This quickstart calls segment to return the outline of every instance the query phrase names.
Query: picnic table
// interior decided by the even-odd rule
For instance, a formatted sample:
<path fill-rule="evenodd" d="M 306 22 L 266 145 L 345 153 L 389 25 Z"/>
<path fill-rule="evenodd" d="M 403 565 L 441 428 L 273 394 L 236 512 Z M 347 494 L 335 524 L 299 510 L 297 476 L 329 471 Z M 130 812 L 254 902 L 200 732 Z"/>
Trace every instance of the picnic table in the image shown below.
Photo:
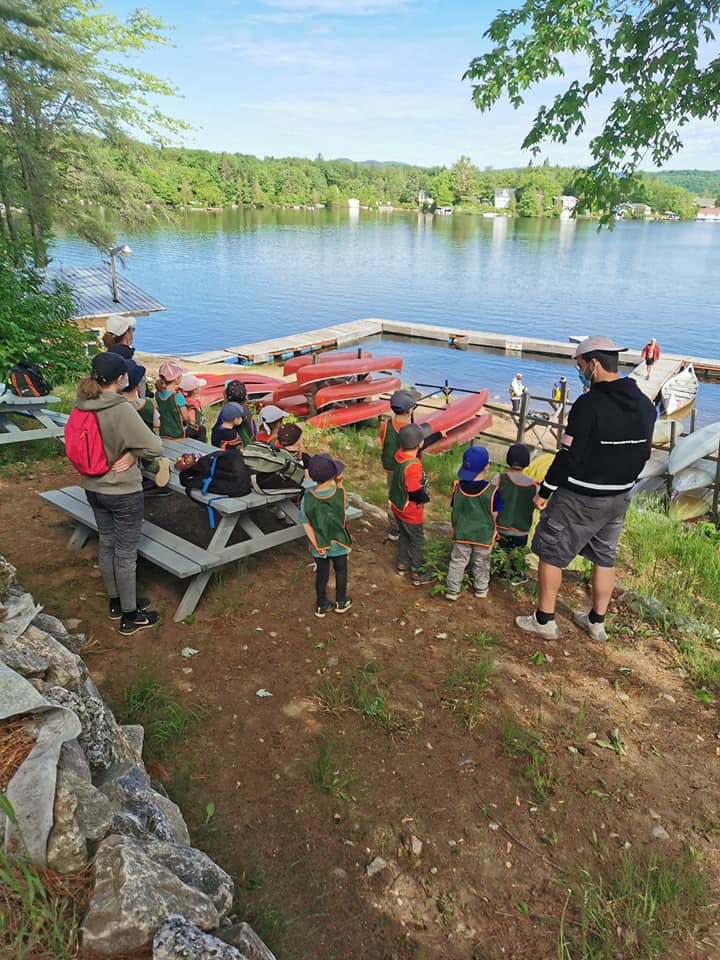
<path fill-rule="evenodd" d="M 52 418 L 47 409 L 48 405 L 59 403 L 60 399 L 54 396 L 28 397 L 17 396 L 6 387 L 5 392 L 0 392 L 0 445 L 21 442 L 58 437 L 62 435 L 63 430 Z M 11 414 L 17 416 L 21 416 L 37 422 L 39 427 L 26 430 L 21 429 L 11 418 Z"/>
<path fill-rule="evenodd" d="M 139 555 L 179 578 L 189 582 L 172 619 L 178 623 L 194 612 L 212 575 L 230 563 L 303 537 L 304 533 L 294 491 L 277 490 L 260 493 L 253 492 L 243 497 L 224 497 L 192 491 L 189 496 L 198 503 L 208 505 L 218 516 L 208 547 L 203 547 L 145 518 L 138 548 Z M 82 487 L 72 486 L 40 493 L 40 497 L 77 521 L 69 543 L 71 549 L 80 550 L 93 532 L 97 531 L 95 519 Z M 196 439 L 163 440 L 163 453 L 173 463 L 180 454 L 191 452 L 209 453 L 217 449 Z M 257 523 L 257 513 L 263 509 L 271 508 L 276 517 L 284 522 L 283 528 L 265 533 Z M 171 470 L 169 487 L 175 493 L 187 496 L 176 471 Z M 348 507 L 348 517 L 353 519 L 362 515 L 356 507 Z M 243 532 L 245 539 L 230 543 L 237 532 Z"/>

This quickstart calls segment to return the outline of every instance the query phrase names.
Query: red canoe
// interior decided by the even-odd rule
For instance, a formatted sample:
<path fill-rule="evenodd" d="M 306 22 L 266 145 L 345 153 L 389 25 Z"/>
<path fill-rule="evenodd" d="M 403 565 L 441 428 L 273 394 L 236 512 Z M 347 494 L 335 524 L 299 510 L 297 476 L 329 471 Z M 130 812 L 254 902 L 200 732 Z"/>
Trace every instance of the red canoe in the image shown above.
<path fill-rule="evenodd" d="M 416 417 L 416 422 L 430 424 L 433 432 L 446 433 L 450 430 L 464 423 L 479 412 L 486 401 L 488 396 L 488 389 L 483 389 L 478 392 L 464 396 L 460 399 L 452 401 L 444 407 L 428 415 L 423 414 Z"/>
<path fill-rule="evenodd" d="M 315 406 L 319 408 L 338 401 L 369 398 L 379 396 L 384 393 L 397 390 L 401 385 L 401 378 L 392 376 L 372 380 L 368 379 L 346 384 L 340 384 L 319 389 L 314 398 Z"/>
<path fill-rule="evenodd" d="M 358 359 L 358 350 L 345 352 L 339 351 L 329 351 L 317 353 L 309 353 L 288 359 L 285 363 L 283 369 L 284 376 L 288 376 L 294 373 L 303 366 L 332 361 L 341 361 L 352 359 Z M 369 358 L 373 356 L 371 352 L 362 350 L 361 357 L 365 358 Z"/>
<path fill-rule="evenodd" d="M 341 426 L 373 418 L 390 413 L 390 401 L 378 400 L 377 401 L 363 402 L 352 404 L 347 407 L 332 409 L 314 416 L 306 422 L 316 427 L 324 429 Z"/>
<path fill-rule="evenodd" d="M 379 371 L 402 371 L 403 362 L 400 357 L 379 357 L 340 361 L 309 365 L 300 368 L 297 372 L 298 383 L 302 386 L 322 380 L 327 380 L 364 375 Z"/>
<path fill-rule="evenodd" d="M 287 413 L 296 416 L 306 416 L 309 412 L 309 404 L 306 395 L 296 393 L 290 396 L 287 396 L 278 402 L 273 395 L 267 395 L 259 400 L 257 405 L 261 408 L 270 404 L 276 405 Z M 297 391 L 297 385 L 295 387 Z"/>
<path fill-rule="evenodd" d="M 280 382 L 277 386 L 273 388 L 271 395 L 272 399 L 267 401 L 282 407 L 282 401 L 286 398 L 302 393 L 303 389 L 295 380 L 284 382 Z"/>
<path fill-rule="evenodd" d="M 423 450 L 424 454 L 434 455 L 444 452 L 477 436 L 489 427 L 493 422 L 492 414 L 487 413 L 475 417 L 460 425 L 450 430 L 438 440 Z"/>

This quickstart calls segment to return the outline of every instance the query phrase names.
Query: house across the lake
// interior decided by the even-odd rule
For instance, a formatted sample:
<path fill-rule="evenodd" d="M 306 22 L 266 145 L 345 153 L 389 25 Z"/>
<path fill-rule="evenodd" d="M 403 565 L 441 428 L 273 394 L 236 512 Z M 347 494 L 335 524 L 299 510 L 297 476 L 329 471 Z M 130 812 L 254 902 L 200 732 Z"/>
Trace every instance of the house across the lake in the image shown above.
<path fill-rule="evenodd" d="M 515 197 L 515 188 L 497 188 L 494 193 L 494 205 L 496 209 L 509 209 L 512 201 Z"/>
<path fill-rule="evenodd" d="M 716 207 L 707 207 L 699 210 L 696 215 L 696 220 L 701 221 L 720 221 L 720 208 Z"/>

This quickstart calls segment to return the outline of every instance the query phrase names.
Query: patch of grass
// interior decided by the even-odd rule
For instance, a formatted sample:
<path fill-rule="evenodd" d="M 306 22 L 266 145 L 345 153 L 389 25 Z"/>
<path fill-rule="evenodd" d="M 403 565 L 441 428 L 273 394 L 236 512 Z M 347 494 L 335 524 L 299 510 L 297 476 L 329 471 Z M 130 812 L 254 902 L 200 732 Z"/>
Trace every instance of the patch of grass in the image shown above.
<path fill-rule="evenodd" d="M 693 850 L 685 850 L 682 854 L 637 860 L 635 854 L 625 853 L 619 861 L 593 869 L 586 867 L 568 883 L 568 909 L 578 918 L 574 924 L 562 922 L 557 948 L 558 960 L 665 960 L 680 960 L 688 954 L 683 947 L 711 918 L 715 911 L 713 891 Z"/>
<path fill-rule="evenodd" d="M 688 674 L 690 680 L 694 687 L 703 688 L 709 691 L 720 691 L 720 655 L 717 649 L 716 642 L 708 636 L 698 636 L 685 634 L 677 640 L 676 648 L 680 662 Z"/>
<path fill-rule="evenodd" d="M 449 697 L 444 701 L 457 711 L 468 730 L 472 731 L 479 721 L 483 713 L 485 694 L 492 686 L 492 679 L 495 669 L 495 662 L 491 654 L 480 657 L 469 651 L 454 655 L 453 666 L 446 682 Z"/>
<path fill-rule="evenodd" d="M 389 733 L 396 733 L 416 723 L 418 719 L 409 716 L 391 708 L 388 701 L 390 691 L 386 685 L 382 683 L 379 676 L 381 668 L 377 662 L 369 662 L 354 669 L 349 679 L 348 686 L 352 706 L 358 710 L 365 719 L 376 724 Z"/>
<path fill-rule="evenodd" d="M 173 743 L 185 740 L 203 714 L 197 706 L 186 706 L 178 701 L 174 690 L 160 681 L 151 672 L 140 670 L 133 681 L 125 690 L 123 695 L 124 705 L 123 724 L 141 724 L 145 730 L 144 754 L 149 761 L 160 761 L 167 755 L 168 749 Z"/>
<path fill-rule="evenodd" d="M 332 712 L 338 713 L 347 708 L 349 704 L 348 694 L 342 682 L 331 677 L 326 677 L 315 692 L 315 698 L 328 710 Z"/>
<path fill-rule="evenodd" d="M 548 754 L 546 746 L 540 736 L 532 730 L 519 724 L 512 718 L 507 718 L 503 726 L 502 735 L 503 746 L 510 755 L 521 757 L 528 762 L 521 774 L 522 779 L 528 783 L 535 801 L 541 803 L 548 799 L 554 792 L 556 781 L 552 760 Z"/>
<path fill-rule="evenodd" d="M 314 760 L 308 768 L 308 779 L 312 785 L 336 798 L 348 801 L 354 799 L 349 791 L 352 784 L 358 781 L 358 777 L 350 774 L 342 770 L 340 764 L 333 753 L 333 744 L 331 740 L 320 736 L 316 741 L 317 754 Z"/>

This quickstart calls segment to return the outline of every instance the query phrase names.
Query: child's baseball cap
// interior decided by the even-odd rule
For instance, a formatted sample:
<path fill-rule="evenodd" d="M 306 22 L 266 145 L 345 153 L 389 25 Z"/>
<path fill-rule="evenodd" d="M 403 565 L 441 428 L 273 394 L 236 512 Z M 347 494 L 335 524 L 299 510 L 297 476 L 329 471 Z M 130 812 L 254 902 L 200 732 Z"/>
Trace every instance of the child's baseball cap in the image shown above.
<path fill-rule="evenodd" d="M 522 469 L 526 468 L 530 462 L 530 451 L 526 444 L 519 443 L 509 446 L 506 457 L 506 462 L 511 468 Z"/>
<path fill-rule="evenodd" d="M 400 446 L 403 450 L 411 450 L 417 448 L 423 443 L 427 436 L 430 428 L 428 426 L 428 432 L 423 428 L 427 425 L 422 425 L 411 423 L 402 427 L 398 433 L 398 438 Z"/>
<path fill-rule="evenodd" d="M 479 445 L 475 446 L 471 446 L 464 452 L 462 465 L 457 474 L 458 479 L 462 481 L 471 481 L 486 468 L 489 462 L 489 454 L 487 449 L 482 446 Z"/>
<path fill-rule="evenodd" d="M 275 405 L 268 405 L 261 410 L 260 414 L 260 418 L 263 423 L 270 424 L 274 423 L 286 417 L 287 413 Z"/>
<path fill-rule="evenodd" d="M 185 369 L 180 366 L 176 363 L 171 361 L 166 361 L 161 364 L 158 371 L 160 376 L 168 383 L 173 382 L 178 379 L 185 373 Z"/>
<path fill-rule="evenodd" d="M 302 435 L 302 428 L 296 423 L 288 423 L 281 426 L 278 431 L 277 437 L 279 444 L 283 447 L 287 447 L 297 443 Z"/>
<path fill-rule="evenodd" d="M 223 405 L 220 414 L 220 420 L 224 422 L 230 422 L 236 419 L 243 419 L 246 415 L 246 411 L 240 404 L 231 402 Z"/>
<path fill-rule="evenodd" d="M 182 392 L 191 392 L 207 385 L 207 381 L 192 374 L 185 374 L 180 378 L 179 387 Z"/>
<path fill-rule="evenodd" d="M 416 406 L 416 401 L 410 391 L 401 389 L 394 392 L 390 398 L 390 404 L 391 408 L 394 413 L 406 413 Z"/>
<path fill-rule="evenodd" d="M 138 364 L 133 359 L 127 359 L 125 362 L 127 367 L 128 385 L 122 392 L 130 392 L 135 389 L 139 385 L 146 373 L 146 368 Z"/>
<path fill-rule="evenodd" d="M 330 454 L 324 453 L 313 456 L 308 463 L 308 472 L 311 479 L 317 483 L 323 483 L 332 479 L 344 471 L 345 465 L 341 461 L 333 459 Z"/>

